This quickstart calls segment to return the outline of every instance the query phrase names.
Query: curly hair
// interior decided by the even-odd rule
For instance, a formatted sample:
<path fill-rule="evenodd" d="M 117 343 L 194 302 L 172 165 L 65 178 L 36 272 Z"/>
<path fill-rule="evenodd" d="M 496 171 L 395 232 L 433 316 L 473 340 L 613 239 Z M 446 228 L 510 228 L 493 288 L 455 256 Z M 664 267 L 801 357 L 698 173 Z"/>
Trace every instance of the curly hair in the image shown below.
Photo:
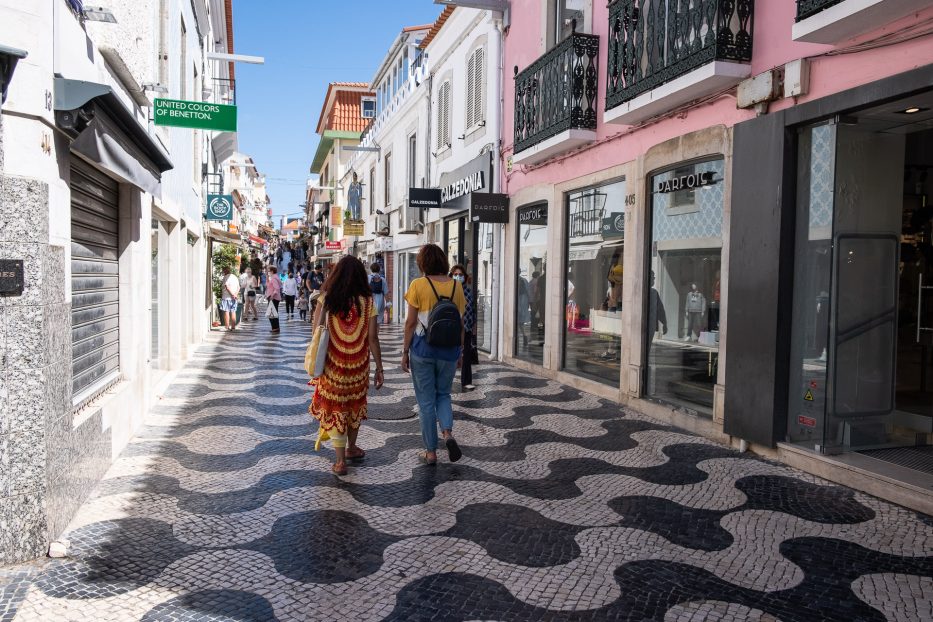
<path fill-rule="evenodd" d="M 355 257 L 347 256 L 340 260 L 330 272 L 322 287 L 326 295 L 324 302 L 325 309 L 329 312 L 346 317 L 354 307 L 362 314 L 359 297 L 368 297 L 372 295 L 363 263 Z"/>
<path fill-rule="evenodd" d="M 427 244 L 422 247 L 417 256 L 416 261 L 419 269 L 424 276 L 434 276 L 447 275 L 450 269 L 448 257 L 441 248 L 435 244 Z"/>

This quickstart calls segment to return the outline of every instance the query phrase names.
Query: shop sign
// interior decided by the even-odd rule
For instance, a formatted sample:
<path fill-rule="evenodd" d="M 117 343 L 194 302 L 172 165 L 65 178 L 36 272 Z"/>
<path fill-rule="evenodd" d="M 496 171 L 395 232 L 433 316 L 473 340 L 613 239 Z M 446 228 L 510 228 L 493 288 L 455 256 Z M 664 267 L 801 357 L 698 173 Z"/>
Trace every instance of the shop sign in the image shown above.
<path fill-rule="evenodd" d="M 442 190 L 431 188 L 409 188 L 408 201 L 409 207 L 423 209 L 440 208 L 442 201 Z"/>
<path fill-rule="evenodd" d="M 156 98 L 154 102 L 154 119 L 155 125 L 180 127 L 227 132 L 237 132 L 237 110 L 236 106 L 203 102 Z"/>
<path fill-rule="evenodd" d="M 0 296 L 18 296 L 22 295 L 24 284 L 24 264 L 23 260 L 0 260 Z"/>
<path fill-rule="evenodd" d="M 389 237 L 379 237 L 374 240 L 374 247 L 376 251 L 391 251 L 393 248 L 393 238 Z"/>
<path fill-rule="evenodd" d="M 486 190 L 488 182 L 487 176 L 492 162 L 492 156 L 490 152 L 480 155 L 458 169 L 441 174 L 439 184 L 441 191 L 441 199 L 442 207 L 446 209 L 466 209 L 470 206 L 464 201 L 457 200 L 473 192 L 480 192 Z"/>
<path fill-rule="evenodd" d="M 615 213 L 617 214 L 612 214 L 608 217 L 603 218 L 602 223 L 602 235 L 604 239 L 613 238 L 624 237 L 625 213 Z"/>
<path fill-rule="evenodd" d="M 473 193 L 471 196 L 470 215 L 471 221 L 475 222 L 492 223 L 500 223 L 504 224 L 509 222 L 509 199 L 508 195 L 497 193 Z"/>
<path fill-rule="evenodd" d="M 480 191 L 485 189 L 485 177 L 482 171 L 477 171 L 469 176 L 458 180 L 451 184 L 441 189 L 441 198 L 443 203 L 447 203 L 467 194 Z"/>
<path fill-rule="evenodd" d="M 347 221 L 344 225 L 343 229 L 344 235 L 349 236 L 360 236 L 364 235 L 365 227 L 364 223 L 362 222 Z"/>
<path fill-rule="evenodd" d="M 518 221 L 520 225 L 531 225 L 540 226 L 547 225 L 547 204 L 543 204 L 522 208 L 517 211 Z"/>
<path fill-rule="evenodd" d="M 207 200 L 207 212 L 204 217 L 208 220 L 228 221 L 232 219 L 233 211 L 233 195 L 208 195 Z"/>
<path fill-rule="evenodd" d="M 336 207 L 331 207 L 330 212 L 330 227 L 339 227 L 343 226 L 343 209 Z"/>
<path fill-rule="evenodd" d="M 679 176 L 669 180 L 659 182 L 657 192 L 662 193 L 667 193 L 693 189 L 714 184 L 716 180 L 714 179 L 715 171 L 705 171 L 702 172 Z"/>
<path fill-rule="evenodd" d="M 340 240 L 338 241 L 325 241 L 325 250 L 332 251 L 339 251 L 343 250 L 344 246 L 344 240 Z"/>

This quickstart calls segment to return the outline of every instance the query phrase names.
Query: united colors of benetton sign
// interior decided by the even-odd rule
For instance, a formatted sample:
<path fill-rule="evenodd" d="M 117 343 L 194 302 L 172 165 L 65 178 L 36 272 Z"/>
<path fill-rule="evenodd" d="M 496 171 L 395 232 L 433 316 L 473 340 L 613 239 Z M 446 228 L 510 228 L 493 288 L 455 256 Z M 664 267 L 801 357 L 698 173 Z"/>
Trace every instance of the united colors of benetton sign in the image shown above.
<path fill-rule="evenodd" d="M 154 100 L 154 121 L 156 125 L 182 127 L 198 129 L 232 132 L 237 132 L 237 106 L 210 103 L 158 98 Z"/>

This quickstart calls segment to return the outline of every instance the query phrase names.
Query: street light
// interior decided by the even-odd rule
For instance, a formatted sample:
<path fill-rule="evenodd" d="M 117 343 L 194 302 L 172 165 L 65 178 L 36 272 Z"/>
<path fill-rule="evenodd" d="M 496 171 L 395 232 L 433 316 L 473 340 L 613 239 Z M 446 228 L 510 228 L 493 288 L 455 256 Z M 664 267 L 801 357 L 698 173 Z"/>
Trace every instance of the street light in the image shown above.
<path fill-rule="evenodd" d="M 82 17 L 88 21 L 116 24 L 117 20 L 111 10 L 104 7 L 97 7 L 87 6 L 82 9 Z"/>

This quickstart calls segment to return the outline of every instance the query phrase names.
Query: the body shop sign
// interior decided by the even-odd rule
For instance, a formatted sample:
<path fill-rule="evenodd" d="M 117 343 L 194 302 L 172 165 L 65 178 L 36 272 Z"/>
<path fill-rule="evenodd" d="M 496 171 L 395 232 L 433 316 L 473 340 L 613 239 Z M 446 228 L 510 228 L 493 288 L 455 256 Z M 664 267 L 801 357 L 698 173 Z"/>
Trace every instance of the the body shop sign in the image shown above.
<path fill-rule="evenodd" d="M 201 102 L 156 98 L 154 102 L 154 121 L 156 125 L 180 127 L 228 132 L 237 132 L 237 106 Z"/>

